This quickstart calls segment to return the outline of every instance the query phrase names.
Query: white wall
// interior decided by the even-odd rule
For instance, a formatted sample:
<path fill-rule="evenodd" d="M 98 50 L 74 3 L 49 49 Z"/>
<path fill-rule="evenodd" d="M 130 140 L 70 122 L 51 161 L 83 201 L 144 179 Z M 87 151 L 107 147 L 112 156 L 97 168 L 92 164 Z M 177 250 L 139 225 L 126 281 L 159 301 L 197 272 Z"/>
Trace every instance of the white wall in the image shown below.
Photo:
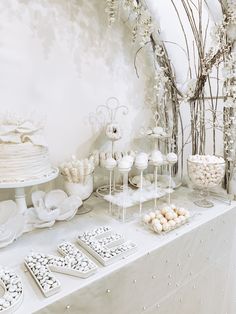
<path fill-rule="evenodd" d="M 108 97 L 113 96 L 118 97 L 121 103 L 129 107 L 129 115 L 123 119 L 124 132 L 123 147 L 128 148 L 130 140 L 138 130 L 142 120 L 145 103 L 145 85 L 152 74 L 147 67 L 140 67 L 140 80 L 136 76 L 132 60 L 137 48 L 131 45 L 130 33 L 122 22 L 116 27 L 109 29 L 104 11 L 105 7 L 105 1 L 94 0 L 90 1 L 22 0 L 0 1 L 1 20 L 0 25 L 0 78 L 1 112 L 8 111 L 34 116 L 38 119 L 42 118 L 46 120 L 45 134 L 50 147 L 52 161 L 56 163 L 61 162 L 75 152 L 81 157 L 85 157 L 95 145 L 99 134 L 94 134 L 95 128 L 88 123 L 89 114 L 95 112 L 97 106 L 104 103 Z M 146 55 L 141 53 L 139 59 L 144 63 L 149 63 L 141 57 Z M 73 3 L 70 8 L 69 3 Z"/>
<path fill-rule="evenodd" d="M 92 149 L 102 147 L 107 150 L 107 141 L 103 136 L 102 129 L 88 122 L 90 113 L 95 113 L 97 106 L 105 103 L 106 99 L 111 96 L 119 97 L 120 103 L 129 107 L 129 114 L 121 119 L 125 137 L 117 144 L 120 149 L 141 149 L 147 145 L 142 141 L 135 139 L 139 134 L 140 127 L 149 123 L 151 115 L 150 105 L 153 94 L 152 84 L 153 64 L 151 59 L 144 49 L 138 55 L 137 62 L 140 78 L 136 76 L 133 63 L 137 47 L 131 43 L 131 31 L 128 24 L 121 19 L 112 28 L 108 27 L 105 11 L 105 1 L 97 0 L 5 0 L 0 2 L 0 94 L 1 100 L 0 113 L 7 111 L 33 116 L 36 120 L 45 119 L 45 135 L 49 145 L 52 162 L 56 165 L 75 153 L 80 157 L 85 157 Z M 177 18 L 170 1 L 159 1 L 149 0 L 148 3 L 156 20 L 160 22 L 163 39 L 174 42 L 184 48 L 184 39 Z M 172 61 L 175 67 L 179 85 L 182 86 L 186 80 L 187 66 L 185 54 L 177 45 L 168 43 L 168 47 Z M 182 108 L 185 124 L 189 124 L 189 111 L 187 106 Z M 176 4 L 180 10 L 180 14 L 184 17 L 181 7 L 181 0 L 176 0 Z M 191 42 L 191 33 L 187 27 L 188 38 Z"/>
<path fill-rule="evenodd" d="M 89 123 L 89 115 L 96 112 L 97 106 L 105 103 L 107 98 L 113 96 L 117 97 L 121 103 L 129 108 L 129 114 L 124 117 L 118 117 L 124 130 L 124 138 L 118 143 L 117 148 L 128 150 L 130 147 L 139 148 L 140 141 L 132 140 L 139 135 L 139 130 L 142 125 L 148 124 L 151 113 L 150 107 L 147 103 L 153 92 L 150 86 L 146 88 L 153 76 L 152 64 L 143 50 L 137 58 L 140 79 L 136 75 L 133 62 L 137 47 L 131 43 L 131 33 L 124 21 L 118 21 L 112 28 L 108 27 L 107 18 L 105 12 L 105 1 L 93 0 L 89 1 L 43 0 L 9 0 L 0 2 L 0 94 L 1 100 L 0 113 L 10 112 L 22 115 L 31 116 L 37 120 L 45 120 L 45 135 L 49 145 L 52 162 L 57 165 L 75 153 L 80 157 L 86 157 L 91 150 L 102 147 L 108 149 L 106 140 L 103 136 L 102 129 L 96 124 Z M 13 195 L 1 191 L 0 196 L 3 200 Z"/>

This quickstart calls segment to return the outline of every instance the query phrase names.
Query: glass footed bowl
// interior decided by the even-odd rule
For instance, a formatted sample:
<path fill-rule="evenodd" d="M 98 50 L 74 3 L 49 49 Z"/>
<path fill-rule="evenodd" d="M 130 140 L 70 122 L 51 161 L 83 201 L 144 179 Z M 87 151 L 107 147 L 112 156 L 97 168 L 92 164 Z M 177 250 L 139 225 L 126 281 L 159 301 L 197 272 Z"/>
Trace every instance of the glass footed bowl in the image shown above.
<path fill-rule="evenodd" d="M 224 177 L 225 171 L 225 161 L 214 162 L 204 161 L 199 162 L 197 161 L 193 161 L 188 159 L 187 162 L 188 175 L 191 181 L 196 187 L 200 188 L 201 192 L 200 195 L 202 199 L 194 202 L 197 206 L 209 208 L 215 205 L 207 199 L 209 193 L 209 189 L 220 185 Z"/>
<path fill-rule="evenodd" d="M 94 171 L 84 176 L 83 180 L 80 180 L 80 182 L 68 182 L 66 178 L 62 175 L 64 178 L 64 182 L 65 190 L 69 196 L 76 196 L 80 197 L 83 202 L 83 206 L 81 206 L 78 210 L 77 214 L 84 214 L 89 212 L 94 208 L 87 203 L 89 202 L 86 202 L 93 192 L 94 186 Z"/>

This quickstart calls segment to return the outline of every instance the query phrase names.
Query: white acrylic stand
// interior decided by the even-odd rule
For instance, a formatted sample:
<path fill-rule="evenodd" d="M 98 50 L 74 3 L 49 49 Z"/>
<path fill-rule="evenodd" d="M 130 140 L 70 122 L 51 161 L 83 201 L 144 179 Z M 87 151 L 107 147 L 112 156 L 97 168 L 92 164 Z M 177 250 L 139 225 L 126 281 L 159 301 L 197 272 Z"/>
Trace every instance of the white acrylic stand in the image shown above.
<path fill-rule="evenodd" d="M 19 182 L 12 182 L 0 183 L 0 189 L 15 189 L 15 201 L 17 205 L 20 212 L 20 213 L 24 214 L 27 208 L 26 200 L 25 195 L 25 188 L 28 187 L 37 185 L 49 182 L 53 180 L 58 176 L 59 172 L 58 168 L 54 168 L 50 174 L 46 176 L 42 176 L 41 178 L 32 180 L 27 180 Z"/>

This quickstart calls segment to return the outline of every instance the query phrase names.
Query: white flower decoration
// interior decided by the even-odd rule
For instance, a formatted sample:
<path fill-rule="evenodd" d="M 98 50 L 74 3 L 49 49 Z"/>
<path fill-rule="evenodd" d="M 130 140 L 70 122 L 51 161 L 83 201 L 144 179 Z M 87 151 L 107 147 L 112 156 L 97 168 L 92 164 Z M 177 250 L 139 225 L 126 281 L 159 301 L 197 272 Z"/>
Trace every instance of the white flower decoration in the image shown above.
<path fill-rule="evenodd" d="M 122 132 L 119 124 L 117 123 L 109 123 L 106 128 L 106 135 L 109 139 L 113 141 L 117 141 L 117 140 L 121 139 L 122 135 Z"/>

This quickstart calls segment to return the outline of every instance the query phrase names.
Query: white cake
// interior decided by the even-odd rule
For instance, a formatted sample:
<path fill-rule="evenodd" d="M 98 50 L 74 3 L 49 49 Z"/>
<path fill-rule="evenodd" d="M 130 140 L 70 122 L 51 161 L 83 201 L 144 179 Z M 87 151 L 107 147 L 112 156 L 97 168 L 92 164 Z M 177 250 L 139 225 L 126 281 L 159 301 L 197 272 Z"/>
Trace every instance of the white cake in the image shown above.
<path fill-rule="evenodd" d="M 27 120 L 8 121 L 1 121 L 0 130 L 0 182 L 18 182 L 37 179 L 50 175 L 53 170 L 50 163 L 48 149 L 42 136 L 42 128 L 35 126 L 32 122 Z"/>

